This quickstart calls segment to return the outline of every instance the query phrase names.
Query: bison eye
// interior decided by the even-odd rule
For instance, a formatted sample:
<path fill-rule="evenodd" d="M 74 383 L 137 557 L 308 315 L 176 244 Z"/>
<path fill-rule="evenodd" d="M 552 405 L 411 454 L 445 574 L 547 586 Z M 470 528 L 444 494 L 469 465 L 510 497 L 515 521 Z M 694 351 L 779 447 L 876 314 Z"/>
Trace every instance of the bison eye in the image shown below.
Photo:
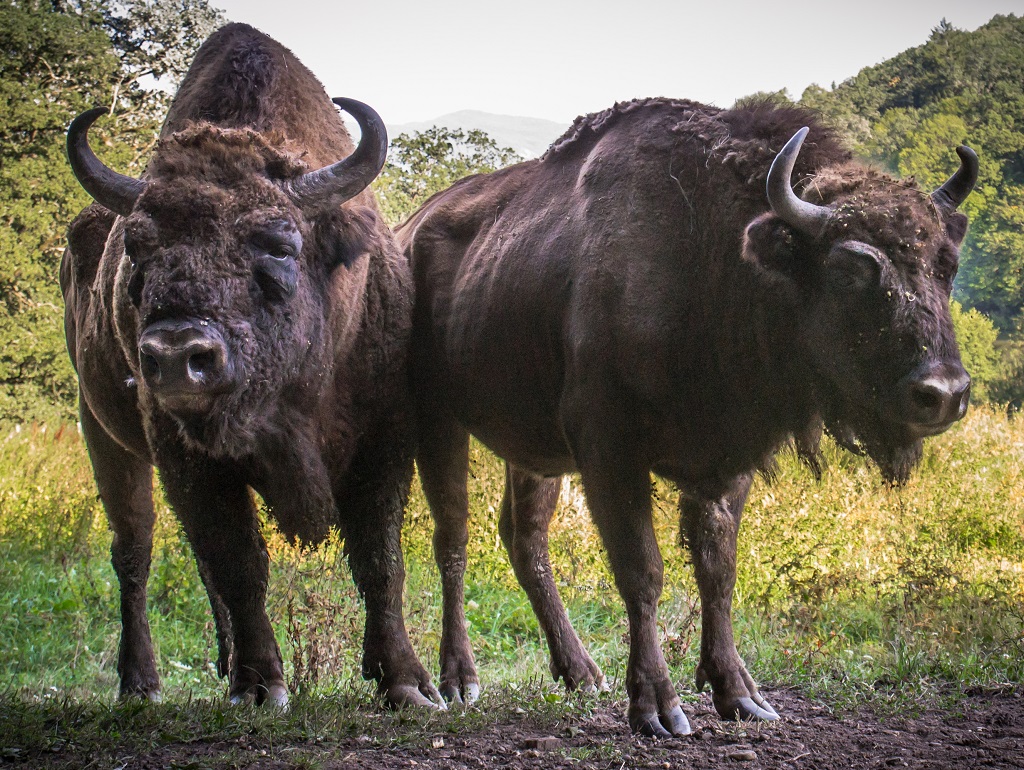
<path fill-rule="evenodd" d="M 267 229 L 250 234 L 250 243 L 256 252 L 276 260 L 281 261 L 296 258 L 302 249 L 302 237 L 290 222 L 277 222 L 271 224 Z"/>
<path fill-rule="evenodd" d="M 268 300 L 276 302 L 283 301 L 294 295 L 297 286 L 298 268 L 294 259 L 287 255 L 279 256 L 267 253 L 258 258 L 254 268 L 255 280 L 261 291 Z"/>
<path fill-rule="evenodd" d="M 826 274 L 829 286 L 840 291 L 860 291 L 878 285 L 881 277 L 883 255 L 879 250 L 869 245 L 853 241 L 848 241 L 835 245 L 825 261 Z"/>

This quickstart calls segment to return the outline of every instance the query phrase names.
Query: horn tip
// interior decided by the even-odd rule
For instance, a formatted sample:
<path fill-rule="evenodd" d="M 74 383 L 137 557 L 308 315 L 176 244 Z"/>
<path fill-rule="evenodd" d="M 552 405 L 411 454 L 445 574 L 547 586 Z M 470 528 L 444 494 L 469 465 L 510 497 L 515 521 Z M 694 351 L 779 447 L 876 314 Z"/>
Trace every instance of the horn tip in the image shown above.
<path fill-rule="evenodd" d="M 805 139 L 809 132 L 809 127 L 805 126 L 797 131 L 788 141 L 779 154 L 781 156 L 789 156 L 796 155 L 799 151 Z"/>
<path fill-rule="evenodd" d="M 956 152 L 962 161 L 966 162 L 970 162 L 972 161 L 977 162 L 978 156 L 975 150 L 965 144 L 961 144 L 956 148 Z"/>
<path fill-rule="evenodd" d="M 105 106 L 97 105 L 79 114 L 71 123 L 68 130 L 69 135 L 87 129 L 101 116 L 109 112 L 109 107 Z"/>

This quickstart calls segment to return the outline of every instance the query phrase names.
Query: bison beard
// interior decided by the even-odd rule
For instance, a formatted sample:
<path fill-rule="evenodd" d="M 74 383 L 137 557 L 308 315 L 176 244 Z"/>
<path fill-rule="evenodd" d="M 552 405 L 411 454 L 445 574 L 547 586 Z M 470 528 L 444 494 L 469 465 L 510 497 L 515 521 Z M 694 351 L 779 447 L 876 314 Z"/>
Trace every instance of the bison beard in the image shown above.
<path fill-rule="evenodd" d="M 903 426 L 882 423 L 870 412 L 852 407 L 837 405 L 827 400 L 823 405 L 823 417 L 826 431 L 838 444 L 851 453 L 868 456 L 878 467 L 884 479 L 889 483 L 897 486 L 905 484 L 923 456 L 923 441 L 909 436 Z"/>
<path fill-rule="evenodd" d="M 690 731 L 659 646 L 656 614 L 664 569 L 652 526 L 649 473 L 656 472 L 679 485 L 681 529 L 692 554 L 703 614 L 697 686 L 711 685 L 714 705 L 723 718 L 777 719 L 735 650 L 731 618 L 738 527 L 754 471 L 771 467 L 773 453 L 791 438 L 814 470 L 822 424 L 846 446 L 869 454 L 889 482 L 903 483 L 921 457 L 922 437 L 943 431 L 965 411 L 970 386 L 953 337 L 948 302 L 966 219 L 956 211 L 977 180 L 977 158 L 960 147 L 961 170 L 931 195 L 858 165 L 811 113 L 761 104 L 726 111 L 689 102 L 654 99 L 622 104 L 578 121 L 541 159 L 461 181 L 431 199 L 397 231 L 416 278 L 413 348 L 420 441 L 416 462 L 436 524 L 434 543 L 446 602 L 441 649 L 441 692 L 454 700 L 474 698 L 479 686 L 461 607 L 467 532 L 467 445 L 470 432 L 508 462 L 500 530 L 512 564 L 548 639 L 552 673 L 571 689 L 600 687 L 605 679 L 572 630 L 551 576 L 546 530 L 555 506 L 558 474 L 578 471 L 629 618 L 628 721 L 634 731 L 653 736 Z"/>
<path fill-rule="evenodd" d="M 152 467 L 158 468 L 165 493 L 190 542 L 216 619 L 220 673 L 229 675 L 231 701 L 287 705 L 282 659 L 265 608 L 269 557 L 252 492 L 260 494 L 286 538 L 320 543 L 334 527 L 342 533 L 354 580 L 367 606 L 362 668 L 390 705 L 444 705 L 410 645 L 402 614 L 401 522 L 412 474 L 414 430 L 407 361 L 412 305 L 411 274 L 366 187 L 382 168 L 388 143 L 382 121 L 371 108 L 347 98 L 334 101 L 360 123 L 361 141 L 355 148 L 336 109 L 316 79 L 287 49 L 247 25 L 231 24 L 219 30 L 201 47 L 172 104 L 144 178 L 125 177 L 102 164 L 87 144 L 88 127 L 107 110 L 93 109 L 75 119 L 68 132 L 68 155 L 77 178 L 96 201 L 71 226 L 61 271 L 69 352 L 79 375 L 82 426 L 113 537 L 112 559 L 121 587 L 122 632 L 118 660 L 121 696 L 158 697 L 160 687 L 146 616 L 146 592 L 153 532 Z"/>

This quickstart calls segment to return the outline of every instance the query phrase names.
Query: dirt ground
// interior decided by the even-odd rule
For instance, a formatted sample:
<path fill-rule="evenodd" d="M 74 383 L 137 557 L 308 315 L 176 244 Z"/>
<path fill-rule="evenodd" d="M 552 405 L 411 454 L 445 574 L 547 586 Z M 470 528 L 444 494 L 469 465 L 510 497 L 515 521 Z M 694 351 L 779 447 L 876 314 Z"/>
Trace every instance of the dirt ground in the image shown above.
<path fill-rule="evenodd" d="M 1024 693 L 1018 688 L 999 693 L 973 693 L 950 710 L 930 708 L 910 719 L 896 716 L 879 717 L 867 711 L 835 716 L 827 707 L 794 691 L 778 690 L 764 692 L 784 718 L 774 725 L 732 724 L 718 720 L 707 697 L 688 710 L 694 734 L 685 738 L 655 740 L 632 737 L 626 727 L 621 703 L 596 710 L 590 717 L 569 722 L 539 720 L 525 711 L 508 721 L 461 734 L 420 734 L 403 745 L 377 746 L 377 739 L 366 734 L 340 742 L 327 741 L 281 746 L 248 736 L 228 741 L 165 744 L 143 753 L 97 757 L 23 757 L 0 766 L 94 766 L 128 770 L 158 768 L 274 768 L 501 768 L 505 770 L 528 768 L 792 768 L 796 770 L 850 770 L 854 768 L 1024 768 Z"/>

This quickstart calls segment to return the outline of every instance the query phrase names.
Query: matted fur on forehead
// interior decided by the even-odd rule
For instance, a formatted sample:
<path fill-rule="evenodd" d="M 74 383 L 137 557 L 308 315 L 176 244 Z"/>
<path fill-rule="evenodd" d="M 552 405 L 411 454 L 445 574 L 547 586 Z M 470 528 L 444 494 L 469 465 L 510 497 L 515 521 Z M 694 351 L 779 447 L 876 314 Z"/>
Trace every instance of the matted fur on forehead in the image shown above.
<path fill-rule="evenodd" d="M 915 262 L 921 251 L 934 249 L 940 239 L 945 238 L 945 230 L 941 217 L 928 192 L 919 189 L 913 179 L 898 180 L 877 171 L 852 163 L 826 169 L 805 181 L 802 197 L 809 202 L 829 206 L 833 209 L 823 237 L 828 240 L 853 239 L 873 244 L 885 250 L 892 261 L 902 254 Z"/>
<path fill-rule="evenodd" d="M 290 179 L 309 170 L 307 164 L 285 149 L 285 137 L 277 132 L 261 133 L 248 128 L 224 128 L 201 122 L 189 126 L 160 141 L 149 171 L 156 176 L 199 176 L 211 183 L 231 186 L 247 176 L 258 175 L 274 179 Z"/>

